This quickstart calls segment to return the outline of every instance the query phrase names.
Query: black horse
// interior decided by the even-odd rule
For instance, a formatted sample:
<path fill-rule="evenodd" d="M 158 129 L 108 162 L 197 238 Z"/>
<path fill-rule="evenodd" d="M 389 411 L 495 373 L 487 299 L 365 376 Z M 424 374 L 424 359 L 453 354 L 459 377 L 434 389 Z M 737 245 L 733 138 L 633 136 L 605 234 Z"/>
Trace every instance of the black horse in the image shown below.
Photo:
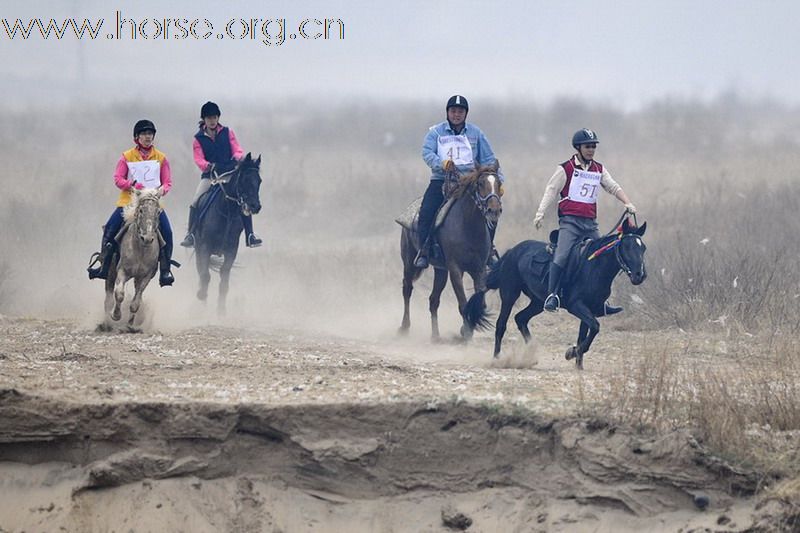
<path fill-rule="evenodd" d="M 640 227 L 632 226 L 625 218 L 620 232 L 593 241 L 578 253 L 570 278 L 566 281 L 560 305 L 581 321 L 577 343 L 566 351 L 566 360 L 574 358 L 579 369 L 583 369 L 583 356 L 589 349 L 600 328 L 597 317 L 605 315 L 604 306 L 610 294 L 612 282 L 621 270 L 628 275 L 633 285 L 639 285 L 646 279 L 646 273 L 644 256 L 646 247 L 641 238 L 646 231 L 646 222 Z M 530 319 L 543 311 L 543 303 L 548 293 L 547 274 L 549 267 L 550 255 L 546 249 L 547 243 L 527 239 L 505 253 L 498 263 L 493 266 L 487 279 L 487 288 L 500 290 L 501 310 L 496 324 L 494 356 L 498 358 L 501 348 L 501 343 L 512 308 L 522 292 L 530 299 L 529 305 L 515 315 L 515 321 L 526 343 L 532 338 L 527 325 Z M 485 303 L 485 290 L 474 294 L 469 300 L 464 318 L 473 328 L 486 329 L 490 328 Z"/>
<path fill-rule="evenodd" d="M 216 194 L 204 216 L 198 223 L 195 240 L 196 264 L 200 279 L 200 287 L 196 296 L 201 300 L 206 301 L 210 278 L 209 267 L 211 255 L 223 256 L 223 261 L 220 267 L 220 280 L 218 306 L 218 311 L 224 315 L 231 269 L 237 256 L 240 236 L 243 230 L 242 215 L 257 214 L 261 208 L 259 189 L 262 181 L 259 172 L 261 156 L 254 160 L 249 152 L 233 171 L 217 177 L 216 183 L 207 194 Z"/>

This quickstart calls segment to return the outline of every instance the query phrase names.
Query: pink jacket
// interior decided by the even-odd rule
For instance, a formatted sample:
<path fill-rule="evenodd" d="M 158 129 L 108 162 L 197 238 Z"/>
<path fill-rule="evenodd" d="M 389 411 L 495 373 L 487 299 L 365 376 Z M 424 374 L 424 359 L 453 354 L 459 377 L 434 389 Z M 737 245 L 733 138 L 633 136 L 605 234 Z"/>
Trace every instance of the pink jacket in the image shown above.
<path fill-rule="evenodd" d="M 193 141 L 193 150 L 194 160 L 196 164 L 202 172 L 207 171 L 210 164 L 205 158 L 202 148 L 196 137 Z M 234 159 L 239 160 L 245 155 L 232 129 L 228 127 L 228 130 L 231 152 Z M 223 126 L 219 124 L 218 125 L 215 132 L 219 132 Z"/>
<path fill-rule="evenodd" d="M 117 187 L 123 190 L 129 190 L 132 186 L 132 180 L 128 180 L 128 166 L 124 155 L 118 161 L 114 174 L 114 180 Z M 160 174 L 161 186 L 163 191 L 162 195 L 166 195 L 170 190 L 172 185 L 170 165 L 165 156 L 160 166 Z M 149 153 L 139 149 L 144 158 Z M 136 188 L 139 189 L 143 188 L 142 184 L 137 183 Z"/>

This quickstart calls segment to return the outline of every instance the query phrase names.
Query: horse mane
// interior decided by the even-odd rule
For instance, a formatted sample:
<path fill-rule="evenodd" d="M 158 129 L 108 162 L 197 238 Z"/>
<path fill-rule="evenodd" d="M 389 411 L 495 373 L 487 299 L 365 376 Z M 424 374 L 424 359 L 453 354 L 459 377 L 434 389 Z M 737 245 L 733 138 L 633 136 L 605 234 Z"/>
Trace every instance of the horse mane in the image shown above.
<path fill-rule="evenodd" d="M 497 173 L 497 168 L 491 164 L 478 167 L 473 171 L 459 177 L 458 184 L 453 192 L 452 191 L 451 197 L 457 199 L 465 195 L 471 187 L 476 184 L 482 175 L 488 173 Z"/>
<path fill-rule="evenodd" d="M 616 239 L 619 238 L 619 234 L 615 232 L 610 235 L 604 236 L 594 240 L 587 245 L 583 255 L 587 256 L 590 255 L 602 247 Z"/>
<path fill-rule="evenodd" d="M 123 218 L 126 224 L 134 221 L 136 211 L 141 200 L 152 198 L 158 201 L 160 197 L 157 189 L 142 189 L 138 195 L 132 191 L 131 197 L 132 199 L 129 204 L 123 207 Z"/>

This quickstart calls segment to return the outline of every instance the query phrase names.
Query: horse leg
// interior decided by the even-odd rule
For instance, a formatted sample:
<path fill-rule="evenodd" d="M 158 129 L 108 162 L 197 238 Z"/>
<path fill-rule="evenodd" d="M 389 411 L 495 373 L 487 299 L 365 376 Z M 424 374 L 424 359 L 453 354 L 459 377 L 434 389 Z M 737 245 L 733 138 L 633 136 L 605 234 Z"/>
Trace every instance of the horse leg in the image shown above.
<path fill-rule="evenodd" d="M 410 300 L 413 289 L 414 268 L 404 268 L 403 285 L 402 291 L 404 300 L 404 313 L 401 325 L 398 332 L 401 334 L 407 334 L 410 327 Z"/>
<path fill-rule="evenodd" d="M 197 298 L 204 302 L 207 298 L 208 288 L 210 280 L 209 266 L 210 256 L 203 248 L 196 250 L 196 267 L 199 275 L 200 287 L 197 293 Z"/>
<path fill-rule="evenodd" d="M 219 293 L 217 309 L 219 315 L 223 317 L 226 313 L 226 300 L 229 287 L 230 274 L 236 255 L 235 253 L 226 253 L 224 256 L 224 262 L 220 269 L 220 278 Z"/>
<path fill-rule="evenodd" d="M 446 270 L 434 268 L 434 281 L 432 290 L 429 299 L 429 308 L 431 316 L 432 334 L 432 340 L 437 341 L 439 340 L 440 336 L 438 324 L 438 310 L 440 303 L 440 297 L 447 283 L 448 273 Z"/>
<path fill-rule="evenodd" d="M 463 321 L 465 305 L 467 301 L 463 283 L 463 272 L 455 266 L 449 267 L 449 273 L 452 287 L 458 302 L 458 309 Z M 461 328 L 461 335 L 464 340 L 469 340 L 472 336 L 472 330 L 464 321 Z"/>
<path fill-rule="evenodd" d="M 501 309 L 496 323 L 494 353 L 494 357 L 496 358 L 500 355 L 502 339 L 506 331 L 507 326 L 507 322 L 514 305 L 520 294 L 519 288 L 515 287 L 512 289 L 501 288 L 500 292 L 501 304 Z"/>
<path fill-rule="evenodd" d="M 595 337 L 599 333 L 600 325 L 596 318 L 586 305 L 582 302 L 578 302 L 569 308 L 569 312 L 581 320 L 581 325 L 579 331 L 579 340 L 576 345 L 568 349 L 565 355 L 566 359 L 570 359 L 575 358 L 577 368 L 583 370 L 583 356 L 589 349 Z"/>
<path fill-rule="evenodd" d="M 114 306 L 114 288 L 116 279 L 117 269 L 116 262 L 113 262 L 109 271 L 105 283 L 105 297 L 104 306 L 105 316 L 104 321 L 107 321 L 107 317 L 110 316 Z"/>
<path fill-rule="evenodd" d="M 121 305 L 124 299 L 125 293 L 124 285 L 127 281 L 127 274 L 122 269 L 118 270 L 114 286 L 114 305 L 111 316 L 114 321 L 120 320 L 121 316 Z"/>
<path fill-rule="evenodd" d="M 515 315 L 515 322 L 523 337 L 526 343 L 530 342 L 531 336 L 528 326 L 528 322 L 535 316 L 543 312 L 543 302 L 534 297 L 530 301 L 529 305 Z"/>
<path fill-rule="evenodd" d="M 142 300 L 144 290 L 152 278 L 146 276 L 134 278 L 135 293 L 130 305 L 130 316 L 128 322 L 128 327 L 133 328 L 136 315 L 139 311 Z"/>

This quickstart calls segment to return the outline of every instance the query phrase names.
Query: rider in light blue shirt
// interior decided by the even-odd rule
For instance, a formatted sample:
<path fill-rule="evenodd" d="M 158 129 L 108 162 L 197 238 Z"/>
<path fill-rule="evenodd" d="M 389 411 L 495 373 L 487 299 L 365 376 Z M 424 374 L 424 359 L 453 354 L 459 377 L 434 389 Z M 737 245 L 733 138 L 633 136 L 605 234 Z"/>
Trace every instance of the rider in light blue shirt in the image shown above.
<path fill-rule="evenodd" d="M 455 170 L 461 174 L 475 170 L 476 164 L 481 166 L 495 164 L 497 160 L 485 135 L 476 125 L 465 122 L 470 105 L 462 95 L 454 95 L 448 100 L 446 108 L 447 120 L 430 128 L 424 140 L 422 151 L 423 160 L 432 170 L 430 183 L 424 195 L 418 219 L 418 229 L 421 246 L 414 266 L 425 269 L 428 265 L 428 242 L 431 229 L 437 211 L 444 202 L 444 195 L 442 189 L 446 174 Z M 455 156 L 448 159 L 442 159 L 439 154 L 440 142 L 448 137 L 460 137 L 465 136 L 471 150 L 465 150 L 462 157 Z M 504 178 L 499 168 L 497 174 L 502 185 Z M 493 244 L 490 260 L 497 257 Z M 492 243 L 494 238 L 494 228 L 491 231 Z M 459 143 L 457 142 L 451 145 L 458 149 Z M 466 144 L 461 147 L 466 149 Z"/>

